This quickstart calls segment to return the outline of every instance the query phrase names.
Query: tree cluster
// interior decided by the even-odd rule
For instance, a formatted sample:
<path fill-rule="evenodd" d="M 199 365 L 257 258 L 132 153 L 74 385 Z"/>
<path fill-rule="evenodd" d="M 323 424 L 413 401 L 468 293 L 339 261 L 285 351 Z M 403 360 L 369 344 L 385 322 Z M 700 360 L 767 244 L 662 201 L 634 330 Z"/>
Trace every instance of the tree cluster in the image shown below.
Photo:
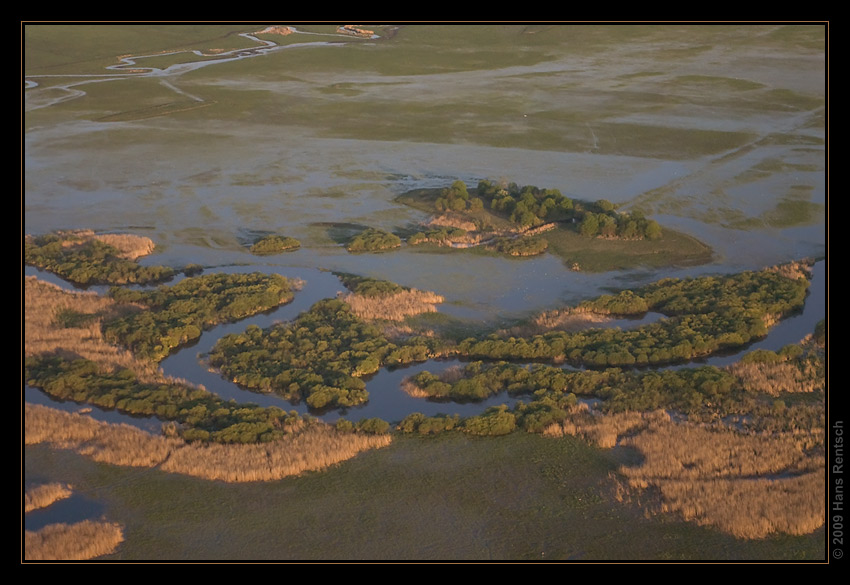
<path fill-rule="evenodd" d="M 251 390 L 277 393 L 290 400 L 305 400 L 310 407 L 316 408 L 353 406 L 365 402 L 368 396 L 362 376 L 374 373 L 378 370 L 389 352 L 394 348 L 376 327 L 367 324 L 353 314 L 347 304 L 339 300 L 327 299 L 316 303 L 310 310 L 303 313 L 292 323 L 277 325 L 265 330 L 250 325 L 244 333 L 224 336 L 209 353 L 210 364 L 237 383 Z"/>
<path fill-rule="evenodd" d="M 450 187 L 442 189 L 434 204 L 434 209 L 439 212 L 448 211 L 476 211 L 484 208 L 484 202 L 478 197 L 471 197 L 466 184 L 460 180 L 455 180 Z"/>
<path fill-rule="evenodd" d="M 534 227 L 545 222 L 572 219 L 576 211 L 573 200 L 564 196 L 556 189 L 543 189 L 533 186 L 518 187 L 514 182 L 504 187 L 483 179 L 478 183 L 477 194 L 492 211 L 510 218 L 511 222 L 523 229 Z"/>
<path fill-rule="evenodd" d="M 203 330 L 219 323 L 233 321 L 271 309 L 294 299 L 294 282 L 277 274 L 251 273 L 247 274 L 213 274 L 185 279 L 174 286 L 160 286 L 153 290 L 137 290 L 114 287 L 109 292 L 117 302 L 139 303 L 150 309 L 104 323 L 103 328 L 104 337 L 110 342 L 120 344 L 132 350 L 136 355 L 156 361 L 164 359 L 174 349 L 199 338 Z"/>
<path fill-rule="evenodd" d="M 766 335 L 769 323 L 802 307 L 809 282 L 805 279 L 790 279 L 768 270 L 725 276 L 663 280 L 634 291 L 602 296 L 580 304 L 586 309 L 612 315 L 635 315 L 646 309 L 665 314 L 667 318 L 629 330 L 607 328 L 572 332 L 554 331 L 528 338 L 501 338 L 494 334 L 485 339 L 471 338 L 461 341 L 456 350 L 461 355 L 477 359 L 540 361 L 549 360 L 591 367 L 658 365 L 682 362 L 730 348 L 740 347 Z"/>
<path fill-rule="evenodd" d="M 498 252 L 512 256 L 530 256 L 544 253 L 548 247 L 548 243 L 545 239 L 538 237 L 518 237 L 514 238 L 501 238 L 493 245 Z"/>
<path fill-rule="evenodd" d="M 262 407 L 252 404 L 238 404 L 233 401 L 226 401 L 205 390 L 175 383 L 145 383 L 140 381 L 131 370 L 125 369 L 110 373 L 104 372 L 93 362 L 81 359 L 67 360 L 54 356 L 28 357 L 25 363 L 25 376 L 28 384 L 38 388 L 59 399 L 87 403 L 133 415 L 152 416 L 179 423 L 179 431 L 185 440 L 200 440 L 221 443 L 251 443 L 272 441 L 283 436 L 287 430 L 302 421 L 296 412 L 288 412 L 276 407 Z"/>
<path fill-rule="evenodd" d="M 363 252 L 373 252 L 393 249 L 401 246 L 401 241 L 399 237 L 394 234 L 375 228 L 368 228 L 352 238 L 346 246 L 347 251 L 354 253 Z"/>
<path fill-rule="evenodd" d="M 625 239 L 630 240 L 641 239 L 658 240 L 662 235 L 661 226 L 654 220 L 645 218 L 640 212 L 617 212 L 614 208 L 604 204 L 603 200 L 596 203 L 596 209 L 602 209 L 608 211 L 585 211 L 579 224 L 579 232 L 583 235 L 589 237 L 601 237 L 611 239 Z"/>
<path fill-rule="evenodd" d="M 121 257 L 118 249 L 95 238 L 81 240 L 72 234 L 55 233 L 25 238 L 24 255 L 25 263 L 54 273 L 69 281 L 79 285 L 108 284 L 148 284 L 163 281 L 173 277 L 177 273 L 173 268 L 162 266 L 141 266 L 136 262 Z"/>

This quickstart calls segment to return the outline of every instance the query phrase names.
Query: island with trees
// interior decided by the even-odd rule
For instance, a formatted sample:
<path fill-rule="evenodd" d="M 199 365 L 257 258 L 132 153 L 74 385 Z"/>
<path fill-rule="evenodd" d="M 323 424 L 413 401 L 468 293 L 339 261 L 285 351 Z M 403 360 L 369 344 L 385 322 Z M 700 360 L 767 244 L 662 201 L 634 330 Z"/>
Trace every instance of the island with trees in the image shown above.
<path fill-rule="evenodd" d="M 301 244 L 297 239 L 287 236 L 283 236 L 271 234 L 259 238 L 251 245 L 250 250 L 252 254 L 262 256 L 273 255 L 296 250 L 300 248 Z"/>
<path fill-rule="evenodd" d="M 711 251 L 707 246 L 684 234 L 668 229 L 637 211 L 625 212 L 606 199 L 590 202 L 564 196 L 559 190 L 480 180 L 475 188 L 469 188 L 462 180 L 456 180 L 448 187 L 437 189 L 419 189 L 399 195 L 396 200 L 432 215 L 423 229 L 413 229 L 407 241 L 411 245 L 429 245 L 456 248 L 480 248 L 511 256 L 534 256 L 548 251 L 563 259 L 568 267 L 577 270 L 602 271 L 639 265 L 700 264 L 710 261 Z"/>
<path fill-rule="evenodd" d="M 319 301 L 291 321 L 223 336 L 203 359 L 221 375 L 252 392 L 275 393 L 294 403 L 305 402 L 315 416 L 223 399 L 188 382 L 164 377 L 155 364 L 214 324 L 235 321 L 290 301 L 301 283 L 272 273 L 212 274 L 186 277 L 175 285 L 143 288 L 113 285 L 107 295 L 68 293 L 31 277 L 26 279 L 26 383 L 55 398 L 163 420 L 161 437 L 35 406 L 26 408 L 27 444 L 49 442 L 122 465 L 156 465 L 165 470 L 230 481 L 257 481 L 320 469 L 366 450 L 389 445 L 395 436 L 457 433 L 490 438 L 524 431 L 552 438 L 575 436 L 601 448 L 629 444 L 646 456 L 641 464 L 621 466 L 614 481 L 624 497 L 656 489 L 660 509 L 743 538 L 761 538 L 773 533 L 806 534 L 822 525 L 823 440 L 826 333 L 824 324 L 807 339 L 774 352 L 758 349 L 728 367 L 693 365 L 694 360 L 746 347 L 805 304 L 812 262 L 801 261 L 754 271 L 687 278 L 666 278 L 644 286 L 604 294 L 532 319 L 529 325 L 463 339 L 415 329 L 409 319 L 438 310 L 442 295 L 350 273 L 335 273 L 348 292 Z M 473 403 L 502 394 L 525 397 L 512 405 L 491 406 L 472 416 L 408 414 L 398 420 L 345 420 L 346 409 L 369 402 L 368 379 L 377 371 L 436 358 L 461 360 L 436 375 L 426 369 L 405 379 L 400 389 L 419 399 Z M 31 238 L 33 261 L 62 275 L 74 274 L 80 262 L 80 242 L 65 243 L 60 235 Z M 578 207 L 556 194 L 526 190 L 526 210 L 536 214 L 530 196 L 548 211 L 537 219 L 563 218 Z M 657 320 L 625 330 L 603 326 L 606 319 L 650 313 L 662 315 Z M 695 443 L 713 451 L 713 460 L 700 449 L 667 452 L 662 445 Z M 337 408 L 343 415 L 331 426 L 314 417 Z M 770 440 L 777 454 L 762 463 L 753 460 Z M 726 507 L 717 503 L 718 489 L 737 494 Z M 459 201 L 463 195 L 447 194 L 439 205 L 460 207 Z M 510 197 L 481 190 L 482 202 Z M 779 518 L 767 526 L 758 519 L 769 511 Z M 588 322 L 577 330 L 564 324 L 577 317 Z M 583 213 L 611 214 L 597 206 Z"/>

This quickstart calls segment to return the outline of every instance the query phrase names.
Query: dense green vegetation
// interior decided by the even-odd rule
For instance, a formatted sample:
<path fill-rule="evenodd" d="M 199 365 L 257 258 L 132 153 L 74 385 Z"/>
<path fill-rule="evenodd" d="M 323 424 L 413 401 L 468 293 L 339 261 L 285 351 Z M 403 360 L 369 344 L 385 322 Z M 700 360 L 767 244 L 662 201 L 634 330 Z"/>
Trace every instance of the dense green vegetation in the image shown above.
<path fill-rule="evenodd" d="M 598 272 L 644 266 L 696 265 L 711 261 L 712 249 L 695 239 L 674 230 L 664 229 L 654 220 L 648 219 L 638 209 L 627 213 L 605 199 L 592 202 L 565 197 L 558 189 L 542 189 L 532 185 L 522 186 L 510 183 L 481 180 L 475 188 L 469 188 L 461 181 L 456 181 L 449 187 L 441 189 L 417 189 L 398 196 L 396 201 L 425 212 L 443 214 L 449 227 L 440 227 L 414 232 L 407 240 L 412 245 L 431 244 L 447 246 L 462 242 L 461 248 L 473 246 L 503 254 L 523 256 L 549 252 L 560 258 L 573 270 Z M 520 239 L 512 242 L 507 235 L 535 236 L 533 240 Z"/>
<path fill-rule="evenodd" d="M 425 371 L 410 378 L 422 394 L 435 398 L 460 401 L 481 400 L 500 393 L 530 396 L 530 402 L 520 402 L 511 410 L 487 410 L 480 417 L 499 416 L 496 420 L 478 420 L 438 417 L 429 418 L 417 413 L 406 418 L 397 426 L 402 432 L 428 434 L 454 429 L 467 430 L 471 424 L 482 435 L 491 423 L 497 435 L 511 426 L 531 432 L 540 432 L 550 424 L 563 421 L 579 397 L 601 400 L 597 408 L 604 413 L 645 412 L 661 409 L 678 412 L 695 421 L 715 421 L 724 417 L 734 417 L 738 425 L 757 431 L 788 431 L 816 428 L 824 424 L 822 404 L 825 361 L 823 345 L 815 344 L 791 344 L 777 352 L 758 350 L 745 355 L 739 364 L 784 364 L 800 374 L 805 383 L 793 385 L 791 390 L 779 394 L 753 389 L 739 367 L 721 368 L 711 366 L 651 371 L 643 371 L 618 368 L 576 371 L 540 364 L 529 366 L 505 362 L 471 362 L 445 379 Z M 509 414 L 515 419 L 511 424 Z M 811 391 L 804 389 L 811 384 Z"/>
<path fill-rule="evenodd" d="M 300 246 L 300 242 L 296 239 L 288 236 L 268 235 L 257 240 L 250 248 L 251 253 L 257 255 L 270 255 L 297 250 Z"/>
<path fill-rule="evenodd" d="M 515 182 L 504 186 L 482 179 L 475 190 L 476 197 L 471 197 L 462 181 L 457 181 L 435 201 L 435 210 L 472 211 L 488 208 L 496 215 L 508 218 L 516 228 L 523 230 L 536 227 L 548 222 L 569 222 L 577 225 L 579 233 L 588 237 L 597 237 L 627 239 L 643 239 L 658 240 L 662 234 L 661 225 L 637 212 L 630 213 L 618 212 L 615 205 L 604 199 L 593 203 L 570 199 L 556 189 L 543 189 L 530 185 L 520 187 Z"/>
<path fill-rule="evenodd" d="M 498 252 L 512 256 L 530 256 L 544 253 L 548 247 L 548 242 L 544 239 L 540 237 L 520 237 L 516 238 L 501 238 L 493 245 Z"/>
<path fill-rule="evenodd" d="M 462 228 L 440 227 L 440 228 L 423 231 L 415 232 L 407 239 L 407 243 L 411 245 L 417 245 L 429 243 L 445 246 L 449 245 L 453 242 L 461 240 L 467 236 L 468 232 Z"/>
<path fill-rule="evenodd" d="M 790 279 L 769 269 L 726 276 L 713 276 L 683 279 L 665 279 L 633 291 L 625 291 L 615 295 L 605 295 L 579 305 L 595 312 L 624 316 L 653 311 L 665 314 L 667 318 L 629 330 L 611 329 L 595 329 L 572 333 L 555 331 L 529 338 L 502 338 L 493 334 L 486 339 L 469 338 L 457 345 L 459 355 L 480 359 L 541 361 L 550 360 L 591 367 L 656 365 L 681 362 L 731 348 L 740 347 L 765 335 L 770 322 L 803 307 L 809 282 L 804 278 Z"/>
<path fill-rule="evenodd" d="M 345 247 L 351 253 L 362 252 L 372 252 L 390 250 L 401 246 L 401 241 L 399 237 L 386 231 L 373 228 L 368 228 L 352 238 Z"/>
<path fill-rule="evenodd" d="M 105 373 L 93 362 L 83 359 L 67 360 L 54 356 L 27 357 L 25 364 L 25 377 L 28 384 L 41 389 L 48 394 L 59 399 L 87 403 L 133 415 L 152 416 L 179 423 L 178 431 L 185 440 L 201 440 L 222 443 L 251 443 L 271 441 L 283 436 L 287 428 L 301 421 L 301 417 L 293 411 L 288 413 L 277 407 L 262 407 L 252 404 L 238 404 L 232 401 L 224 401 L 208 391 L 177 383 L 146 383 L 138 380 L 132 371 L 125 369 L 112 373 Z"/>
<path fill-rule="evenodd" d="M 348 273 L 334 273 L 349 290 L 355 294 L 365 297 L 376 298 L 392 295 L 407 289 L 397 284 L 389 281 L 360 276 Z"/>
<path fill-rule="evenodd" d="M 77 285 L 108 284 L 146 284 L 164 281 L 172 277 L 177 273 L 174 269 L 164 266 L 142 266 L 133 261 L 121 258 L 117 249 L 108 244 L 93 238 L 78 243 L 79 238 L 74 234 L 53 233 L 39 236 L 25 238 L 24 259 L 25 263 L 54 273 Z"/>
<path fill-rule="evenodd" d="M 732 412 L 740 402 L 740 394 L 733 393 L 734 379 L 732 375 L 718 368 L 709 366 L 660 371 L 644 372 L 612 368 L 601 370 L 573 371 L 554 366 L 542 365 L 527 366 L 506 362 L 486 363 L 478 361 L 467 364 L 462 371 L 462 377 L 450 383 L 444 382 L 429 372 L 421 372 L 411 379 L 426 393 L 435 397 L 445 397 L 457 400 L 479 400 L 504 392 L 514 395 L 533 395 L 535 400 L 568 397 L 568 402 L 574 403 L 577 396 L 604 399 L 602 409 L 609 412 L 632 410 L 646 411 L 661 408 L 670 408 L 686 413 L 694 413 L 706 403 L 725 404 L 726 410 Z M 562 403 L 557 406 L 562 409 L 567 405 Z"/>
<path fill-rule="evenodd" d="M 476 197 L 471 198 L 466 185 L 463 181 L 457 180 L 452 183 L 451 187 L 441 189 L 434 205 L 435 211 L 450 211 L 481 210 L 484 206 L 483 202 L 480 198 Z"/>
<path fill-rule="evenodd" d="M 353 406 L 365 402 L 368 396 L 361 376 L 377 372 L 392 347 L 378 330 L 358 319 L 342 301 L 328 299 L 317 303 L 308 311 L 301 314 L 292 324 L 282 324 L 263 331 L 258 326 L 250 326 L 244 333 L 224 336 L 209 353 L 209 363 L 235 382 L 249 389 L 280 394 L 290 400 L 304 400 L 313 408 Z"/>
<path fill-rule="evenodd" d="M 109 293 L 117 302 L 140 303 L 150 309 L 104 323 L 103 330 L 106 339 L 131 349 L 136 355 L 156 361 L 163 360 L 174 348 L 199 338 L 202 330 L 222 322 L 233 321 L 270 309 L 292 300 L 294 283 L 288 279 L 276 274 L 252 273 L 248 274 L 213 274 L 186 279 L 173 286 L 163 286 L 147 291 L 113 287 Z"/>
<path fill-rule="evenodd" d="M 228 335 L 219 340 L 208 356 L 210 364 L 235 382 L 251 390 L 277 393 L 291 401 L 304 400 L 311 408 L 346 407 L 364 403 L 369 398 L 363 376 L 377 372 L 382 366 L 408 363 L 433 357 L 442 342 L 421 338 L 413 338 L 401 346 L 388 342 L 378 327 L 368 324 L 354 314 L 347 303 L 336 299 L 325 299 L 317 303 L 291 323 L 277 325 L 264 330 L 250 325 L 244 333 Z M 360 284 L 371 287 L 377 282 L 367 278 Z"/>

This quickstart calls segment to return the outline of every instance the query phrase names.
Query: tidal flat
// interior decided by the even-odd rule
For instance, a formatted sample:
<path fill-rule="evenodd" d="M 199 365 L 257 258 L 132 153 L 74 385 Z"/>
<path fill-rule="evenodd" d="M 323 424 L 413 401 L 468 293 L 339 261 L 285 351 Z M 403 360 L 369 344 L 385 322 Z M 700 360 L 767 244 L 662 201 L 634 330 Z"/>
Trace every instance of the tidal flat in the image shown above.
<path fill-rule="evenodd" d="M 731 273 L 826 254 L 826 31 L 823 25 L 464 25 L 377 27 L 375 39 L 337 35 L 335 25 L 299 26 L 288 36 L 254 35 L 260 27 L 232 25 L 24 25 L 23 231 L 26 235 L 80 228 L 150 237 L 158 249 L 142 263 L 177 267 L 196 262 L 209 270 L 263 270 L 320 282 L 331 270 L 379 278 L 445 296 L 440 314 L 495 327 L 616 289 L 640 286 L 661 278 Z M 562 441 L 516 434 L 508 437 L 405 438 L 327 470 L 279 481 L 235 486 L 90 462 L 78 455 L 38 446 L 25 449 L 25 481 L 70 483 L 97 501 L 105 517 L 124 526 L 125 541 L 107 559 L 406 560 L 824 560 L 824 532 L 746 541 L 666 515 L 645 518 L 640 504 L 615 499 L 608 476 L 633 453 L 602 450 L 570 437 Z M 521 259 L 407 249 L 378 254 L 348 254 L 328 226 L 366 226 L 391 231 L 424 221 L 429 214 L 395 202 L 399 195 L 414 189 L 441 188 L 459 179 L 472 186 L 482 179 L 539 185 L 581 200 L 607 199 L 708 245 L 713 255 L 697 266 L 650 264 L 600 272 L 574 272 L 553 254 Z M 257 257 L 245 245 L 255 234 L 287 234 L 302 244 L 284 255 Z"/>

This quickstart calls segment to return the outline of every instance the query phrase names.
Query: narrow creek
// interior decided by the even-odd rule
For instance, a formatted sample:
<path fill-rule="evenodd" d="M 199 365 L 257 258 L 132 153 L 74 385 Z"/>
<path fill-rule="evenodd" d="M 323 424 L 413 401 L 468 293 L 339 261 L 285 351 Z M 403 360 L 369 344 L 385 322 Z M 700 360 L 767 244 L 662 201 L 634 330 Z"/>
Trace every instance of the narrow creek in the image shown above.
<path fill-rule="evenodd" d="M 394 423 L 415 411 L 428 415 L 445 414 L 474 415 L 493 405 L 512 404 L 518 400 L 503 393 L 480 402 L 466 403 L 426 400 L 409 396 L 400 387 L 404 378 L 424 370 L 436 373 L 463 362 L 458 359 L 434 359 L 397 369 L 384 368 L 366 380 L 370 398 L 368 403 L 357 407 L 320 413 L 310 412 L 304 403 L 293 404 L 274 394 L 260 394 L 245 390 L 208 369 L 202 358 L 223 335 L 241 333 L 249 324 L 266 328 L 276 323 L 289 321 L 321 299 L 335 297 L 343 288 L 338 278 L 329 272 L 314 269 L 274 267 L 265 269 L 290 278 L 301 278 L 305 283 L 303 289 L 297 292 L 293 301 L 274 310 L 235 323 L 223 324 L 203 333 L 198 343 L 183 347 L 160 363 L 164 374 L 199 384 L 226 400 L 278 407 L 316 416 L 328 422 L 334 422 L 341 416 L 354 421 L 375 416 Z M 825 318 L 826 294 L 826 263 L 822 261 L 815 265 L 806 305 L 801 313 L 785 319 L 773 327 L 767 337 L 737 352 L 693 362 L 684 366 L 701 365 L 725 366 L 735 362 L 744 354 L 755 349 L 777 350 L 790 343 L 796 343 L 812 332 L 817 322 Z M 125 422 L 157 433 L 161 423 L 155 419 L 130 416 L 93 407 L 91 414 L 95 419 L 111 422 Z M 39 390 L 25 386 L 24 390 L 26 402 L 45 404 L 68 411 L 79 411 L 82 405 L 56 401 Z M 641 319 L 621 319 L 608 323 L 608 327 L 634 327 L 659 319 L 661 314 L 649 314 Z M 72 290 L 76 289 L 54 276 L 29 268 L 26 273 L 38 276 Z M 264 270 L 263 266 L 240 266 L 215 269 L 220 272 L 251 272 Z"/>

